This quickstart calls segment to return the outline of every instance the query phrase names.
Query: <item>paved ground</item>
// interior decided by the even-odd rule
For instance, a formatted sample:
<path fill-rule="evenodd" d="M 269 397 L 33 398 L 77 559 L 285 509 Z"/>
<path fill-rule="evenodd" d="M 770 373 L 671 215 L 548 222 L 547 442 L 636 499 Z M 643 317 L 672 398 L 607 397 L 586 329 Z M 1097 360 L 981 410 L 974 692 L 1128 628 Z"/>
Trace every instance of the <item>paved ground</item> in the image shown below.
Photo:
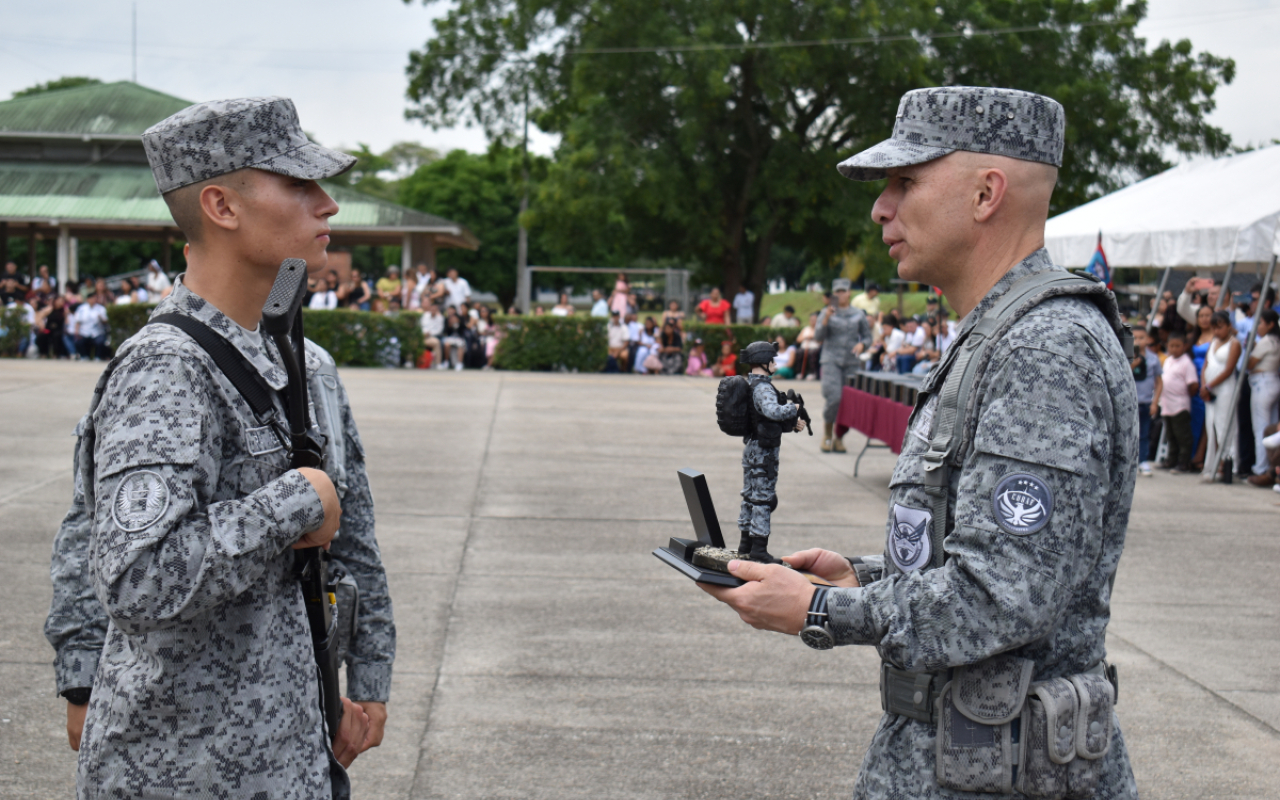
<path fill-rule="evenodd" d="M 648 552 L 689 527 L 674 472 L 692 466 L 707 473 L 722 519 L 735 517 L 739 448 L 713 424 L 714 382 L 643 377 L 351 370 L 344 372 L 366 447 L 401 639 L 386 743 L 357 762 L 352 775 L 361 798 L 846 798 L 879 713 L 875 654 L 862 648 L 817 653 L 781 636 L 752 631 Z M 1280 565 L 1279 496 L 1246 487 L 1200 486 L 1191 478 L 1162 475 L 1141 482 L 1119 580 L 1108 648 L 1122 675 L 1120 714 L 1144 798 L 1274 798 L 1280 796 L 1280 587 L 1270 571 Z M 50 596 L 47 573 L 50 542 L 70 495 L 70 431 L 86 405 L 95 376 L 94 365 L 0 361 L 0 588 L 0 797 L 72 797 L 74 755 L 65 745 L 63 702 L 53 696 L 49 649 L 40 632 Z M 891 457 L 884 449 L 867 454 L 860 479 L 851 479 L 853 457 L 821 455 L 816 438 L 800 436 L 784 441 L 775 550 L 824 545 L 850 554 L 880 551 Z M 819 404 L 816 384 L 797 384 Z"/>

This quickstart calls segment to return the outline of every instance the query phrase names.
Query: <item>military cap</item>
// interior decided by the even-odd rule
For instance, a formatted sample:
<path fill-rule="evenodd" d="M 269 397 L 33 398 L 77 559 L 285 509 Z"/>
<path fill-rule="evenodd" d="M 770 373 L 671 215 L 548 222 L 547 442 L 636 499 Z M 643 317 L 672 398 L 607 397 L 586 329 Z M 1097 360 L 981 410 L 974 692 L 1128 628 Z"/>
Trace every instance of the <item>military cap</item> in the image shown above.
<path fill-rule="evenodd" d="M 1004 156 L 1061 167 L 1064 140 L 1065 118 L 1063 107 L 1056 101 L 1042 95 L 1012 89 L 952 86 L 917 90 L 906 93 L 900 102 L 891 137 L 837 165 L 841 174 L 855 181 L 871 181 L 885 178 L 887 169 L 924 163 L 960 150 Z"/>
<path fill-rule="evenodd" d="M 152 126 L 143 133 L 142 140 L 160 194 L 244 168 L 253 168 L 297 178 L 315 180 L 336 176 L 351 168 L 357 160 L 352 156 L 325 148 L 308 140 L 301 128 L 293 101 L 280 97 L 261 97 L 214 101 L 192 105 Z"/>
<path fill-rule="evenodd" d="M 838 278 L 833 280 L 832 287 L 832 292 L 843 290 L 847 291 L 851 289 L 851 280 L 844 278 Z"/>

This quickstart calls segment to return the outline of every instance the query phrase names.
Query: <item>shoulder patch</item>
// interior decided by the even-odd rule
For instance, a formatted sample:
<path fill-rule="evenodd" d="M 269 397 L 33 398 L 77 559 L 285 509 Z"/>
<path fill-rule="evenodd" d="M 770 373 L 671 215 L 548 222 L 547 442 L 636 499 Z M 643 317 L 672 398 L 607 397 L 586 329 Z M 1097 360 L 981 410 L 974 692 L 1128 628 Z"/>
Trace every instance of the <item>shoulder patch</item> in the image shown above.
<path fill-rule="evenodd" d="M 168 508 L 170 501 L 170 493 L 164 477 L 155 471 L 147 470 L 139 470 L 126 475 L 121 481 L 112 508 L 113 519 L 120 530 L 130 533 L 141 531 L 158 521 Z"/>
<path fill-rule="evenodd" d="M 928 563 L 932 555 L 932 542 L 930 536 L 930 528 L 932 521 L 932 512 L 925 510 L 917 509 L 895 504 L 893 508 L 893 519 L 887 548 L 893 561 L 902 572 L 906 573 L 918 569 Z"/>
<path fill-rule="evenodd" d="M 1028 535 L 1038 532 L 1046 526 L 1053 511 L 1053 495 L 1046 483 L 1036 476 L 1024 473 L 1016 473 L 1006 476 L 996 487 L 992 496 L 992 507 L 994 516 L 1001 529 L 1015 535 Z"/>

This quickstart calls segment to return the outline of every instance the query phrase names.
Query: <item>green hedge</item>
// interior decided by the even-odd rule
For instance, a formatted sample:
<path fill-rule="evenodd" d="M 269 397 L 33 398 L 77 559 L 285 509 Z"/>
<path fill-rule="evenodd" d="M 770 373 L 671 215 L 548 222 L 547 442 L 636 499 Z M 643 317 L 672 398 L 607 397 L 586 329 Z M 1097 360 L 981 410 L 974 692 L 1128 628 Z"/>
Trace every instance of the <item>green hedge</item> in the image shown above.
<path fill-rule="evenodd" d="M 424 350 L 423 337 L 419 322 L 420 314 L 416 312 L 403 312 L 393 317 L 367 312 L 343 309 L 335 310 L 317 310 L 303 309 L 304 329 L 307 337 L 326 349 L 340 366 L 399 366 L 405 362 L 416 363 Z M 107 306 L 111 344 L 116 348 L 145 325 L 154 309 L 153 305 L 130 304 Z"/>
<path fill-rule="evenodd" d="M 501 369 L 535 371 L 562 370 L 582 372 L 599 372 L 604 368 L 608 355 L 607 319 L 582 316 L 564 317 L 547 316 L 535 317 L 501 315 L 494 319 L 503 332 L 494 356 L 494 366 Z"/>
<path fill-rule="evenodd" d="M 10 357 L 26 355 L 18 352 L 19 342 L 30 333 L 30 326 L 24 321 L 25 309 L 20 306 L 14 308 L 6 308 L 0 307 L 0 356 Z"/>
<path fill-rule="evenodd" d="M 718 359 L 722 340 L 731 335 L 736 344 L 735 352 L 755 341 L 772 341 L 779 335 L 783 335 L 789 343 L 793 343 L 802 328 L 772 328 L 767 325 L 715 325 L 685 320 L 685 348 L 686 352 L 691 348 L 691 338 L 697 337 L 703 340 L 705 351 L 712 360 Z"/>

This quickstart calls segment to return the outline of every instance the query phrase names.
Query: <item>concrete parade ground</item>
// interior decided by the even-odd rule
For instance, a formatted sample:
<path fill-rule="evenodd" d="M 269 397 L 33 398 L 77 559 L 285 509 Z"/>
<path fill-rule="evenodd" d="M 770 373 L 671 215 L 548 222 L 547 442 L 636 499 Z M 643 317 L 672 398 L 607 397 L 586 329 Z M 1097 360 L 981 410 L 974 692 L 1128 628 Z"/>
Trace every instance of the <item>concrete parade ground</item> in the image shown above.
<path fill-rule="evenodd" d="M 351 770 L 356 798 L 848 798 L 880 713 L 877 654 L 869 647 L 813 652 L 793 637 L 755 631 L 649 553 L 672 536 L 692 535 L 675 471 L 689 466 L 706 473 L 722 523 L 735 543 L 741 444 L 716 429 L 713 380 L 634 376 L 347 369 L 343 373 L 364 442 L 399 637 L 385 742 L 359 758 Z M 1274 799 L 1280 796 L 1280 580 L 1280 495 L 1243 485 L 1201 485 L 1196 477 L 1161 474 L 1140 481 L 1116 589 L 1107 650 L 1120 671 L 1119 715 L 1143 799 Z M 64 701 L 53 694 L 52 649 L 41 634 L 51 595 L 48 572 L 51 542 L 72 494 L 72 428 L 85 410 L 101 364 L 4 360 L 0 373 L 0 798 L 68 798 L 74 795 L 75 754 L 66 745 Z M 817 545 L 852 555 L 882 552 L 892 454 L 883 449 L 869 451 L 855 480 L 852 462 L 864 439 L 850 433 L 848 455 L 823 455 L 817 436 L 785 436 L 772 550 L 780 554 Z M 822 403 L 817 383 L 781 382 L 804 393 L 816 418 Z"/>

